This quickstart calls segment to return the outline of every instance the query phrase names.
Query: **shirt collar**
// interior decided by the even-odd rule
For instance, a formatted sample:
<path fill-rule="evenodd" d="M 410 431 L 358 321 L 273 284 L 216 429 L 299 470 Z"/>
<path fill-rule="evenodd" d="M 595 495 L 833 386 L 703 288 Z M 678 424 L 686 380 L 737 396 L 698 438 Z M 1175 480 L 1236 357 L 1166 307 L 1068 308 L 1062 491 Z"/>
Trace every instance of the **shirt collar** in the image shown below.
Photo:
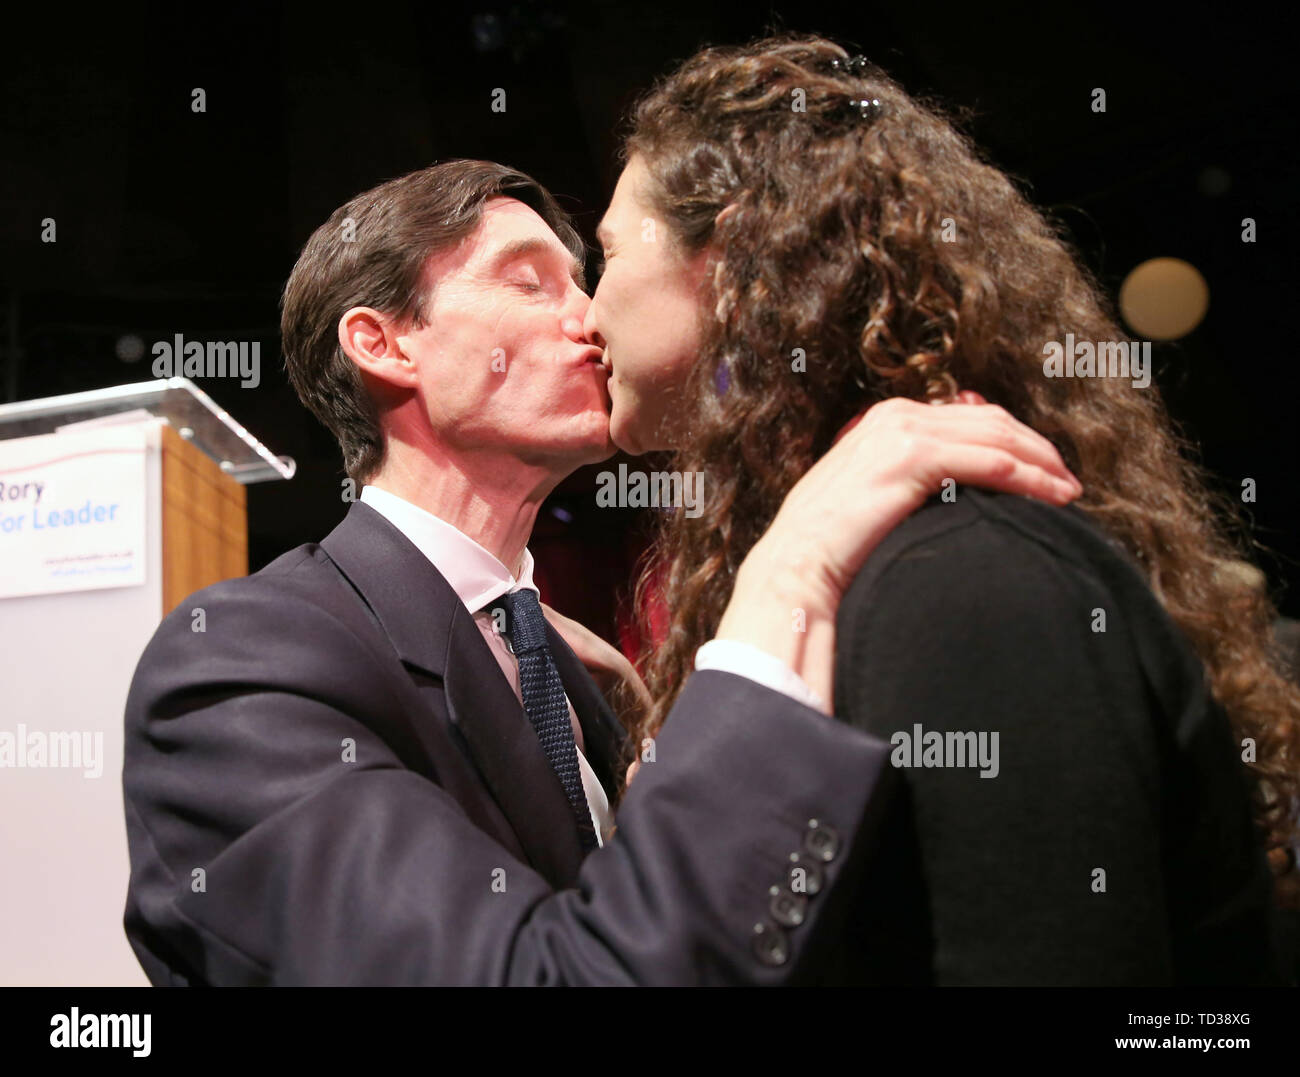
<path fill-rule="evenodd" d="M 521 574 L 516 579 L 497 557 L 454 526 L 405 499 L 373 485 L 364 485 L 359 499 L 385 517 L 415 545 L 444 577 L 471 614 L 503 595 L 525 587 L 541 594 L 533 581 L 534 560 L 526 546 L 521 561 Z"/>

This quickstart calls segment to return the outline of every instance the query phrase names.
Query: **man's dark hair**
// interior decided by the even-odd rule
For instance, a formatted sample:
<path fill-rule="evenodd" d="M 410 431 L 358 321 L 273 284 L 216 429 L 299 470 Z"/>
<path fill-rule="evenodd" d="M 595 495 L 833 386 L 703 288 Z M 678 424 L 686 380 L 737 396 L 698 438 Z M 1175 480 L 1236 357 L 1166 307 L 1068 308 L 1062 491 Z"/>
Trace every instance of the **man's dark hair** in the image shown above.
<path fill-rule="evenodd" d="M 287 282 L 282 297 L 282 345 L 288 376 L 300 400 L 339 440 L 346 472 L 359 486 L 376 472 L 384 460 L 384 445 L 377 412 L 358 369 L 338 344 L 338 326 L 342 314 L 354 306 L 369 306 L 417 329 L 425 325 L 429 281 L 424 270 L 431 256 L 453 248 L 477 229 L 485 202 L 496 195 L 517 199 L 537 212 L 582 265 L 586 249 L 568 217 L 545 188 L 524 173 L 496 163 L 457 158 L 394 179 L 354 197 L 330 216 L 308 239 Z"/>

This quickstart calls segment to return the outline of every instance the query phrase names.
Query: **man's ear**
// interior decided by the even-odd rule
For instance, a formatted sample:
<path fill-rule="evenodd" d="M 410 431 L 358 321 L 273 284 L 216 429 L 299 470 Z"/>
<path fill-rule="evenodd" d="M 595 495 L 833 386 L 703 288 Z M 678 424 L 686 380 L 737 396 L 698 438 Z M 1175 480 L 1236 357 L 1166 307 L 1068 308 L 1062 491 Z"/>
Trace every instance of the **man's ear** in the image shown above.
<path fill-rule="evenodd" d="M 725 207 L 715 216 L 714 227 L 715 231 L 719 228 L 723 221 L 732 217 L 738 210 L 738 204 L 732 203 Z"/>
<path fill-rule="evenodd" d="M 354 307 L 345 312 L 338 323 L 338 337 L 340 346 L 348 357 L 365 373 L 396 386 L 413 387 L 418 383 L 418 372 L 415 364 L 406 354 L 402 346 L 402 341 L 390 319 L 371 307 Z"/>

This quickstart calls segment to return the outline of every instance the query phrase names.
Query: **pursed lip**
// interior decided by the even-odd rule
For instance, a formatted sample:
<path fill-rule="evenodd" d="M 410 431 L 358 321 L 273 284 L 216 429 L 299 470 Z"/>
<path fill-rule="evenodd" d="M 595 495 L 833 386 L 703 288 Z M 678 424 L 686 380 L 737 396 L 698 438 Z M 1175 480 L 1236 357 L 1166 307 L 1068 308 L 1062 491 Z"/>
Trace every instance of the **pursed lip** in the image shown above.
<path fill-rule="evenodd" d="M 583 357 L 579 365 L 586 366 L 584 365 L 592 364 L 605 367 L 608 371 L 608 367 L 604 360 L 605 351 L 602 349 L 593 345 L 584 349 Z"/>

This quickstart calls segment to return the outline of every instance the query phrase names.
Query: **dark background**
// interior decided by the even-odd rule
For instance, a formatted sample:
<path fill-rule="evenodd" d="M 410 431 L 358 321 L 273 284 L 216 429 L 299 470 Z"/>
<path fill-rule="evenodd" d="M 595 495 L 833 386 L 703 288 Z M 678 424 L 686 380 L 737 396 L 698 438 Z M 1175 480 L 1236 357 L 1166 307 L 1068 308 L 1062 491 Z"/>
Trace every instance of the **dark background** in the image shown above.
<path fill-rule="evenodd" d="M 885 67 L 907 89 L 971 111 L 967 128 L 996 161 L 1069 228 L 1082 256 L 1113 296 L 1127 271 L 1152 256 L 1180 256 L 1198 267 L 1211 287 L 1208 317 L 1187 339 L 1154 347 L 1157 380 L 1174 415 L 1225 492 L 1239 499 L 1242 477 L 1255 478 L 1254 537 L 1272 550 L 1260 558 L 1285 613 L 1300 616 L 1300 515 L 1290 333 L 1297 197 L 1292 45 L 1266 7 L 1169 8 L 896 3 L 727 5 L 672 1 L 624 6 L 595 3 L 368 3 L 337 10 L 301 3 L 212 8 L 150 4 L 129 11 L 33 10 L 6 26 L 0 224 L 0 400 L 20 400 L 152 379 L 150 351 L 134 365 L 115 357 L 118 336 L 262 341 L 262 385 L 241 390 L 236 379 L 201 380 L 199 385 L 271 448 L 298 461 L 293 481 L 249 486 L 250 567 L 255 570 L 289 547 L 323 537 L 343 515 L 341 458 L 331 436 L 295 401 L 278 356 L 278 294 L 305 238 L 341 202 L 378 182 L 450 156 L 494 158 L 529 172 L 557 194 L 589 240 L 617 177 L 616 136 L 623 111 L 654 78 L 706 43 L 742 42 L 772 27 L 827 34 Z M 534 542 L 544 596 L 613 639 L 615 596 L 627 585 L 645 521 L 633 511 L 595 511 L 593 468 L 568 480 L 542 512 Z M 57 244 L 40 243 L 40 220 L 57 219 Z M 1259 242 L 1242 244 L 1240 221 L 1256 218 Z M 1092 88 L 1107 90 L 1107 113 L 1090 111 Z M 489 110 L 496 86 L 508 90 L 507 113 Z M 207 90 L 207 113 L 191 112 L 192 88 Z"/>

